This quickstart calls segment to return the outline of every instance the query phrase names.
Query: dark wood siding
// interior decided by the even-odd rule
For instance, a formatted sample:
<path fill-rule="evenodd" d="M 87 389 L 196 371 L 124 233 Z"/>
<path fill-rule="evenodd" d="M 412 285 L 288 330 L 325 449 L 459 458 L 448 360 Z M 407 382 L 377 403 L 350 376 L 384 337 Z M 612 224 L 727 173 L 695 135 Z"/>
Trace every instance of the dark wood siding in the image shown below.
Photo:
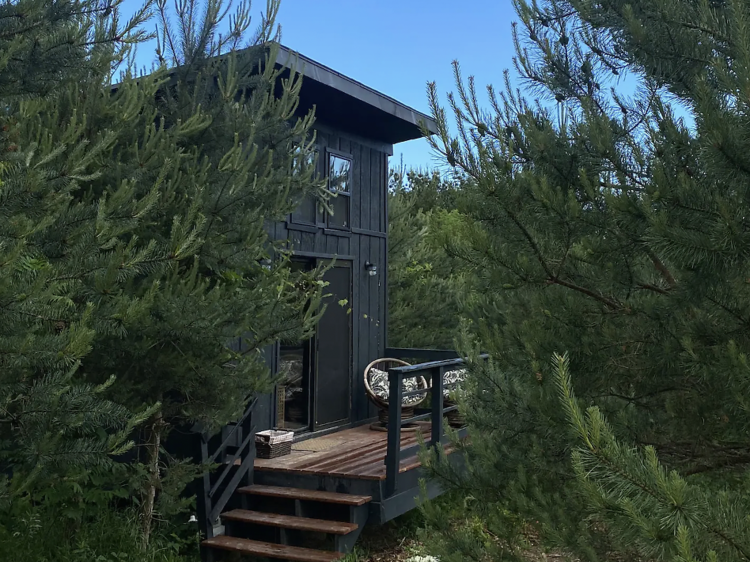
<path fill-rule="evenodd" d="M 277 240 L 289 240 L 294 251 L 301 255 L 326 258 L 337 256 L 352 262 L 352 334 L 353 338 L 352 423 L 374 417 L 375 411 L 366 397 L 362 375 L 368 363 L 383 356 L 385 348 L 386 293 L 384 272 L 386 268 L 386 202 L 387 162 L 390 147 L 368 142 L 323 127 L 315 132 L 321 160 L 326 158 L 326 148 L 352 154 L 351 231 L 336 231 L 292 223 L 291 216 L 285 221 L 268 225 L 268 234 Z M 273 408 L 273 400 L 270 396 L 263 399 L 262 415 L 258 417 L 258 430 L 269 428 L 274 421 L 267 408 Z M 364 264 L 369 261 L 377 266 L 378 274 L 372 277 L 367 274 Z"/>

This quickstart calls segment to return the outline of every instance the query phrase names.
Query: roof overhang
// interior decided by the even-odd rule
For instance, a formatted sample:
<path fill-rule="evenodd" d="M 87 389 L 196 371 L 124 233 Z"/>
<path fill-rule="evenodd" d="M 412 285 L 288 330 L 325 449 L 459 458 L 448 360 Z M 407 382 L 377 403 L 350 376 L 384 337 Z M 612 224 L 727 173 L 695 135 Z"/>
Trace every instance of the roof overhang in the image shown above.
<path fill-rule="evenodd" d="M 404 104 L 283 46 L 279 45 L 276 66 L 281 69 L 293 69 L 304 77 L 300 93 L 300 111 L 306 112 L 315 107 L 316 120 L 339 129 L 370 139 L 392 144 L 423 137 L 422 124 L 430 134 L 435 134 L 437 130 L 435 121 L 430 117 Z"/>
<path fill-rule="evenodd" d="M 282 70 L 282 76 L 290 74 L 292 69 L 304 77 L 300 92 L 298 113 L 305 114 L 315 107 L 316 121 L 338 130 L 349 132 L 363 138 L 390 145 L 423 137 L 422 125 L 430 135 L 437 133 L 437 125 L 433 118 L 377 91 L 277 43 L 276 67 Z M 117 90 L 119 83 L 110 87 L 113 92 Z M 169 76 L 174 77 L 174 71 L 170 71 Z M 279 80 L 277 88 L 282 88 Z"/>

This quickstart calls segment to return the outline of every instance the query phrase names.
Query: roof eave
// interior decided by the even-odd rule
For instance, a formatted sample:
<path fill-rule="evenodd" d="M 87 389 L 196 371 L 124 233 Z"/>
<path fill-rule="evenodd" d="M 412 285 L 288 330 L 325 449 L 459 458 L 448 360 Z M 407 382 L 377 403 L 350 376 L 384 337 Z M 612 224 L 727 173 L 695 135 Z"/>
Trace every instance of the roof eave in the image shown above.
<path fill-rule="evenodd" d="M 404 122 L 414 126 L 419 131 L 424 123 L 430 135 L 437 133 L 437 124 L 433 118 L 348 77 L 282 45 L 278 45 L 277 65 L 298 72 L 304 77 L 339 91 L 359 101 L 367 104 Z M 410 139 L 402 139 L 396 142 L 415 139 L 422 137 L 421 131 Z"/>

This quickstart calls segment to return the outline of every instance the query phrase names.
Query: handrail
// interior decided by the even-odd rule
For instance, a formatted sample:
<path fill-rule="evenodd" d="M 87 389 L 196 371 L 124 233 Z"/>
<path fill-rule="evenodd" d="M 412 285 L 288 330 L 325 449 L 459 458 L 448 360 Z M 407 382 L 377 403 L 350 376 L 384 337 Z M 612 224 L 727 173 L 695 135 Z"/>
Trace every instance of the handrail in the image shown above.
<path fill-rule="evenodd" d="M 433 349 L 392 348 L 388 346 L 385 350 L 385 356 L 400 359 L 416 359 L 428 361 L 432 361 L 459 358 L 459 353 L 453 350 Z"/>
<path fill-rule="evenodd" d="M 252 400 L 250 404 L 246 409 L 241 418 L 234 423 L 231 430 L 224 439 L 221 445 L 207 461 L 209 463 L 215 462 L 219 456 L 225 449 L 237 430 L 240 428 L 251 414 L 257 402 L 257 397 Z"/>
<path fill-rule="evenodd" d="M 206 538 L 212 538 L 216 522 L 237 488 L 244 478 L 250 484 L 248 476 L 253 466 L 254 456 L 253 436 L 255 429 L 252 425 L 252 413 L 257 403 L 257 399 L 253 399 L 246 408 L 243 414 L 231 428 L 211 454 L 208 447 L 213 438 L 206 432 L 199 432 L 201 462 L 206 468 L 199 482 L 199 489 L 197 495 L 199 527 Z M 208 465 L 214 464 L 221 459 L 224 466 L 221 471 L 211 472 Z M 227 453 L 228 448 L 235 448 L 234 453 Z"/>
<path fill-rule="evenodd" d="M 465 364 L 465 358 L 460 358 L 438 360 L 420 364 L 392 368 L 388 370 L 389 386 L 389 393 L 387 439 L 387 453 L 385 458 L 386 472 L 385 495 L 389 497 L 395 494 L 398 489 L 398 480 L 401 461 L 415 454 L 421 448 L 417 445 L 401 450 L 401 434 L 403 424 L 430 418 L 431 422 L 431 434 L 426 446 L 431 447 L 444 442 L 443 418 L 445 414 L 456 410 L 457 406 L 444 406 L 444 373 L 450 368 Z M 423 389 L 404 392 L 403 385 L 404 378 L 413 378 L 425 372 L 429 373 L 431 397 L 430 413 L 417 415 L 407 419 L 402 419 L 402 402 L 404 397 L 425 393 Z M 483 354 L 478 357 L 484 360 L 488 358 L 488 354 Z M 456 386 L 452 383 L 449 387 Z"/>
<path fill-rule="evenodd" d="M 429 371 L 437 367 L 448 367 L 457 366 L 465 363 L 464 358 L 454 358 L 452 359 L 437 360 L 419 364 L 394 367 L 393 370 L 397 370 L 401 372 L 405 375 L 408 375 L 404 378 L 411 378 L 417 376 L 420 372 Z"/>

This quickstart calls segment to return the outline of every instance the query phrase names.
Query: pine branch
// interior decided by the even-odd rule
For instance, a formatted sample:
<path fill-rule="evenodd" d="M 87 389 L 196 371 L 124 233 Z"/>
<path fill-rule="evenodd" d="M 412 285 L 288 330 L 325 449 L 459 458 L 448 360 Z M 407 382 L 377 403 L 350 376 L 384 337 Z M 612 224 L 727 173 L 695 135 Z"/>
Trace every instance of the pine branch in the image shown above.
<path fill-rule="evenodd" d="M 647 290 L 658 293 L 664 295 L 670 295 L 669 291 L 666 290 L 651 284 L 643 283 L 638 283 L 636 286 L 639 288 Z"/>
<path fill-rule="evenodd" d="M 719 460 L 715 463 L 700 465 L 680 472 L 685 476 L 689 476 L 731 468 L 741 468 L 750 464 L 750 454 L 747 454 Z"/>
<path fill-rule="evenodd" d="M 676 285 L 676 281 L 672 275 L 663 263 L 658 257 L 651 249 L 647 248 L 646 250 L 648 255 L 652 261 L 657 270 L 662 276 L 668 284 L 670 288 L 674 288 Z"/>
<path fill-rule="evenodd" d="M 614 461 L 614 457 L 627 455 L 614 438 L 605 422 L 598 424 L 598 409 L 592 408 L 589 415 L 590 423 L 583 422 L 584 417 L 577 404 L 571 386 L 568 370 L 568 356 L 556 356 L 554 364 L 562 402 L 568 414 L 569 421 L 584 444 L 586 450 L 606 471 L 610 475 L 626 482 L 649 497 L 666 506 L 675 507 L 675 498 L 656 488 L 647 484 L 644 480 Z M 745 560 L 750 560 L 750 551 L 746 550 L 735 538 L 698 514 L 688 513 L 683 510 L 682 515 L 688 518 L 695 525 L 703 527 L 709 532 L 722 540 L 740 554 Z M 581 478 L 597 478 L 592 470 Z M 654 468 L 655 472 L 661 468 Z M 611 459 L 610 452 L 614 455 Z M 622 500 L 617 504 L 622 505 Z"/>

